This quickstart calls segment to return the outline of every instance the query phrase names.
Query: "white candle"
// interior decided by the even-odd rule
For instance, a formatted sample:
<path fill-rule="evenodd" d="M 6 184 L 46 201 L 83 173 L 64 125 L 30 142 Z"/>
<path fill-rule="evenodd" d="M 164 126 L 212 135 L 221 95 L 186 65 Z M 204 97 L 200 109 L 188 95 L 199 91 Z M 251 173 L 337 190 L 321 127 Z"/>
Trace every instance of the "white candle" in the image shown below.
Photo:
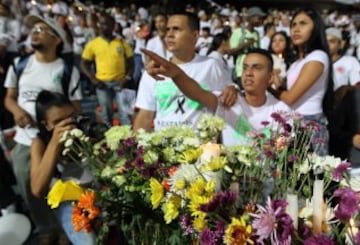
<path fill-rule="evenodd" d="M 322 225 L 323 213 L 322 215 L 323 209 L 323 187 L 324 183 L 323 180 L 315 180 L 313 192 L 313 199 L 312 203 L 313 205 L 313 232 L 316 234 L 320 234 L 322 230 Z"/>
<path fill-rule="evenodd" d="M 287 194 L 287 202 L 288 204 L 286 210 L 287 214 L 292 218 L 294 227 L 297 231 L 298 225 L 298 196 L 295 194 Z"/>
<path fill-rule="evenodd" d="M 221 151 L 220 146 L 219 144 L 208 143 L 201 146 L 202 150 L 202 154 L 200 160 L 202 161 L 200 162 L 208 161 L 206 162 L 211 161 L 212 158 L 220 156 Z"/>

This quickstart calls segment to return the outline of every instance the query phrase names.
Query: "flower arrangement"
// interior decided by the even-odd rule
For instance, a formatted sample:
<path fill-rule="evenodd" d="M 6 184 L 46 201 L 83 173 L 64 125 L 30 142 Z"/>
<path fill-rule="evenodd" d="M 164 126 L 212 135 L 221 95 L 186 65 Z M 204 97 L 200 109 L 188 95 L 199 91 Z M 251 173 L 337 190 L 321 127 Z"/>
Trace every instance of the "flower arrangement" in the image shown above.
<path fill-rule="evenodd" d="M 85 191 L 80 199 L 74 206 L 73 218 L 76 229 L 98 230 L 99 243 L 102 243 L 110 225 L 118 226 L 123 237 L 129 244 L 191 244 L 195 242 L 202 244 L 318 244 L 359 244 L 360 197 L 356 186 L 360 186 L 356 179 L 350 177 L 348 173 L 350 164 L 330 156 L 319 156 L 314 153 L 315 148 L 310 144 L 313 131 L 318 128 L 314 122 L 304 122 L 300 116 L 275 113 L 271 115 L 278 126 L 275 131 L 269 122 L 263 122 L 264 129 L 261 133 L 251 134 L 252 144 L 227 147 L 215 143 L 224 124 L 220 119 L 207 115 L 201 118 L 196 131 L 184 126 L 166 128 L 156 132 L 149 133 L 142 131 L 134 134 L 128 126 L 116 126 L 109 129 L 102 140 L 94 142 L 80 134 L 68 133 L 63 140 L 77 143 L 76 147 L 66 143 L 63 153 L 69 158 L 76 159 L 73 155 L 81 158 L 94 173 L 96 187 L 92 190 Z"/>

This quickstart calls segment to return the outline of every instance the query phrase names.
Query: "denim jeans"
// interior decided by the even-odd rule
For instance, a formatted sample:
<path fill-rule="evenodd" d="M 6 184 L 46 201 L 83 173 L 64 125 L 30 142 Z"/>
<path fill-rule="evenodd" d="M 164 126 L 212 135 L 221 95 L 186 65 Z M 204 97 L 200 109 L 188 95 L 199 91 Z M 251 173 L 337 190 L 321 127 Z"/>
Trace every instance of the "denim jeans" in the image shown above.
<path fill-rule="evenodd" d="M 112 127 L 113 113 L 113 102 L 114 98 L 115 98 L 117 102 L 119 118 L 121 122 L 122 125 L 127 125 L 131 124 L 131 122 L 129 116 L 126 111 L 123 110 L 123 106 L 122 104 L 120 86 L 118 82 L 108 81 L 104 81 L 104 87 L 100 89 L 98 87 L 96 90 L 97 98 L 102 110 L 101 114 L 104 122 L 108 127 Z"/>
<path fill-rule="evenodd" d="M 94 232 L 88 233 L 84 231 L 76 232 L 74 231 L 74 227 L 72 223 L 72 204 L 71 200 L 66 202 L 62 202 L 59 206 L 58 208 L 54 209 L 55 214 L 58 220 L 66 234 L 68 238 L 71 242 L 74 245 L 94 245 L 96 244 L 96 240 Z"/>
<path fill-rule="evenodd" d="M 312 121 L 316 122 L 319 126 L 319 130 L 314 130 L 311 140 L 311 143 L 315 153 L 320 156 L 325 156 L 328 154 L 329 142 L 329 133 L 327 127 L 328 123 L 327 119 L 323 113 L 319 113 L 321 114 L 309 115 L 304 115 L 304 119 L 307 121 Z"/>
<path fill-rule="evenodd" d="M 135 53 L 134 56 L 134 70 L 132 76 L 134 81 L 138 84 L 140 80 L 144 66 L 141 54 Z"/>

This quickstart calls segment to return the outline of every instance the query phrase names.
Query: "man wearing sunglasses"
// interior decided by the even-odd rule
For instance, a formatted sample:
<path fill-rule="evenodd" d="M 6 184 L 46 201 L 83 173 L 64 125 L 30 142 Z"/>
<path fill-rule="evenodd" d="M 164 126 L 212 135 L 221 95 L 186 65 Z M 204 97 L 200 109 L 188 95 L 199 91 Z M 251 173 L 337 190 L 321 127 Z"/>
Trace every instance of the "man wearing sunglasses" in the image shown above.
<path fill-rule="evenodd" d="M 80 102 L 81 96 L 80 89 L 76 89 L 79 78 L 79 72 L 75 67 L 71 69 L 68 87 L 70 88 L 65 92 L 62 86 L 65 66 L 64 60 L 60 56 L 65 38 L 65 32 L 57 23 L 54 19 L 44 18 L 33 15 L 25 17 L 25 23 L 30 28 L 31 43 L 34 53 L 27 57 L 27 61 L 20 75 L 16 72 L 19 66 L 22 58 L 15 58 L 13 67 L 10 67 L 7 73 L 4 86 L 8 89 L 5 100 L 5 106 L 13 115 L 16 125 L 16 135 L 14 139 L 17 143 L 12 153 L 13 168 L 21 194 L 30 211 L 40 238 L 44 238 L 41 244 L 54 244 L 53 236 L 49 236 L 55 223 L 51 212 L 44 199 L 40 199 L 33 196 L 29 188 L 30 168 L 30 147 L 32 140 L 37 134 L 38 130 L 35 124 L 35 101 L 39 92 L 43 90 L 48 90 L 53 92 L 68 93 L 68 97 L 80 111 L 81 106 Z M 75 91 L 71 94 L 67 91 Z"/>

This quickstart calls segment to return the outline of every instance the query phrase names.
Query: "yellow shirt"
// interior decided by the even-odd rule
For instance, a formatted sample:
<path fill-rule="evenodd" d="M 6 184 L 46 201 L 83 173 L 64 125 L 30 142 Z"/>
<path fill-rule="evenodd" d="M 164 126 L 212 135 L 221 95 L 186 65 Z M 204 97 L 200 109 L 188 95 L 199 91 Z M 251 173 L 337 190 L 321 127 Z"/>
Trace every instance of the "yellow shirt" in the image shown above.
<path fill-rule="evenodd" d="M 121 80 L 125 78 L 126 74 L 126 58 L 130 58 L 133 57 L 133 52 L 130 46 L 127 42 L 122 40 L 118 38 L 114 38 L 113 40 L 109 41 L 100 36 L 90 41 L 87 45 L 86 45 L 82 54 L 82 58 L 89 61 L 95 61 L 96 67 L 96 78 L 102 81 L 110 81 Z"/>

